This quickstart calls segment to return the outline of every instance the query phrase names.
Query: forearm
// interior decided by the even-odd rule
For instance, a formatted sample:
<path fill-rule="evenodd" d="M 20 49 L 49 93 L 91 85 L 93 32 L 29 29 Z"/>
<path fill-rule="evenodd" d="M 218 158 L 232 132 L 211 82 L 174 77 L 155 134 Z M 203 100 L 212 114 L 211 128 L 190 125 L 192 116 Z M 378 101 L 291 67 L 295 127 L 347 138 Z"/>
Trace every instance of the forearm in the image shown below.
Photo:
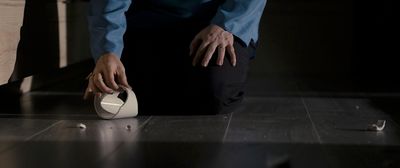
<path fill-rule="evenodd" d="M 247 45 L 253 40 L 256 41 L 258 36 L 258 29 L 260 20 L 267 1 L 268 0 L 226 0 L 219 8 L 216 14 L 212 20 L 211 19 L 211 24 L 217 25 L 221 27 L 227 31 L 238 37 Z"/>
<path fill-rule="evenodd" d="M 131 0 L 91 0 L 89 8 L 88 21 L 89 25 L 90 39 L 90 46 L 93 58 L 97 61 L 100 56 L 106 53 L 112 53 L 120 58 L 121 56 L 124 45 L 123 42 L 123 36 L 125 32 L 126 28 L 126 22 L 125 13 L 128 9 L 131 3 Z"/>

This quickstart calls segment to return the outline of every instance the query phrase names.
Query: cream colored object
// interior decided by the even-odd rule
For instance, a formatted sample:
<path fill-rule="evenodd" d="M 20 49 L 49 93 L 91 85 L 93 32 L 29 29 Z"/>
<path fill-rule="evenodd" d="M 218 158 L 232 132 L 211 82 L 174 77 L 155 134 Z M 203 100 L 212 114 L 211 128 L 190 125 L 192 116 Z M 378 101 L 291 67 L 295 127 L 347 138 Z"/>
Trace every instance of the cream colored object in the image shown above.
<path fill-rule="evenodd" d="M 76 125 L 78 129 L 79 128 L 82 129 L 86 129 L 86 125 L 82 123 L 80 123 Z"/>
<path fill-rule="evenodd" d="M 112 94 L 103 94 L 100 96 L 95 96 L 94 100 L 94 104 L 96 112 L 97 112 L 98 116 L 104 119 L 111 119 L 124 118 L 133 117 L 137 116 L 138 112 L 138 105 L 136 96 L 134 92 L 130 89 L 123 87 L 121 87 L 121 91 L 119 92 L 115 92 Z M 124 93 L 125 91 L 126 95 L 126 99 L 125 101 L 118 97 L 119 95 Z"/>
<path fill-rule="evenodd" d="M 368 130 L 375 131 L 381 131 L 385 128 L 386 122 L 386 120 L 379 120 L 375 123 L 370 125 L 368 129 Z"/>
<path fill-rule="evenodd" d="M 0 0 L 0 85 L 7 83 L 12 73 L 15 64 L 16 58 L 16 52 L 18 44 L 20 37 L 20 28 L 22 24 L 23 20 L 24 8 L 25 0 Z"/>

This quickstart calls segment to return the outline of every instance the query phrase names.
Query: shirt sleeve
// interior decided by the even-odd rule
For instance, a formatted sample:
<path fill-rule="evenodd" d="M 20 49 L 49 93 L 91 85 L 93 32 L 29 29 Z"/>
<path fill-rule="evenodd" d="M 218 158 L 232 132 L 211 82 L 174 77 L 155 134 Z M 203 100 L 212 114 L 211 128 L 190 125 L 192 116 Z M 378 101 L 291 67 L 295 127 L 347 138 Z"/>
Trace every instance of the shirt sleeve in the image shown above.
<path fill-rule="evenodd" d="M 88 22 L 90 37 L 90 46 L 93 58 L 97 61 L 100 56 L 105 53 L 112 53 L 117 55 L 120 59 L 124 45 L 123 40 L 123 36 L 126 30 L 126 20 L 125 13 L 129 8 L 132 1 L 130 0 L 91 0 L 89 5 Z"/>
<path fill-rule="evenodd" d="M 264 9 L 266 4 L 267 0 L 226 0 L 218 9 L 215 16 L 211 21 L 211 24 L 214 24 L 220 26 L 240 39 L 248 46 L 252 40 L 256 42 L 258 39 L 258 35 L 259 23 Z"/>

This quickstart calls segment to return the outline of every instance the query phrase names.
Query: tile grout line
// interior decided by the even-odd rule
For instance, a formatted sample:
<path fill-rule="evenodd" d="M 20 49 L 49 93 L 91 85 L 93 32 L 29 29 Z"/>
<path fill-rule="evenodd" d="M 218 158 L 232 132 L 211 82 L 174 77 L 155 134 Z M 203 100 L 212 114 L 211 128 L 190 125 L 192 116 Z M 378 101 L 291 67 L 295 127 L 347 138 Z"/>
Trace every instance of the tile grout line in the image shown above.
<path fill-rule="evenodd" d="M 231 121 L 233 114 L 232 112 L 229 116 L 229 118 L 227 126 L 225 130 L 224 135 L 222 141 L 224 143 L 228 133 Z"/>
<path fill-rule="evenodd" d="M 307 113 L 307 116 L 311 123 L 313 128 L 313 133 L 314 131 L 317 137 L 318 142 L 321 144 L 322 144 L 322 141 L 320 136 L 317 130 L 314 122 L 312 118 L 311 117 L 309 110 L 306 104 L 305 105 L 305 101 L 303 97 L 301 97 L 302 102 L 305 109 Z"/>
<path fill-rule="evenodd" d="M 140 129 L 150 121 L 153 117 L 154 116 L 150 116 L 147 120 L 142 123 L 144 124 L 141 124 L 137 130 L 135 132 L 139 130 Z"/>
<path fill-rule="evenodd" d="M 32 139 L 37 136 L 53 127 L 63 121 L 64 120 L 60 120 L 56 122 L 47 127 L 40 131 L 32 135 L 25 139 L 25 141 L 28 141 Z"/>
<path fill-rule="evenodd" d="M 311 123 L 313 128 L 313 132 L 314 132 L 317 138 L 319 144 L 322 144 L 322 141 L 320 136 L 317 130 L 314 122 L 309 111 L 308 107 L 305 102 L 305 100 L 303 96 L 301 96 L 301 99 L 304 107 L 307 113 L 307 117 L 308 117 Z M 332 164 L 333 163 L 330 163 L 331 160 L 329 158 L 330 154 L 328 152 L 328 148 L 327 150 L 326 146 L 322 146 L 320 150 L 321 150 L 321 151 L 324 155 L 325 160 L 328 159 L 329 165 L 330 168 Z"/>
<path fill-rule="evenodd" d="M 322 144 L 322 141 L 320 136 L 317 130 L 314 122 L 312 118 L 311 117 L 308 107 L 305 102 L 304 97 L 300 94 L 298 95 L 301 97 L 302 103 L 304 107 L 307 114 L 307 116 L 311 123 L 313 131 L 315 134 L 317 138 L 318 142 L 318 143 Z M 296 87 L 298 93 L 300 90 L 298 83 L 296 81 Z"/>

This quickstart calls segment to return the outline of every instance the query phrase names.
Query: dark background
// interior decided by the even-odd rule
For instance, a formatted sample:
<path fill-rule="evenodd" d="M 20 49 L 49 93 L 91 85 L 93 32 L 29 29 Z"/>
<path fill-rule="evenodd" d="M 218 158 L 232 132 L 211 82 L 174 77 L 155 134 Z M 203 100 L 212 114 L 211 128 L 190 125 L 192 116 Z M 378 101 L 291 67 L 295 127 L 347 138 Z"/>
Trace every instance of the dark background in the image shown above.
<path fill-rule="evenodd" d="M 269 0 L 261 21 L 260 33 L 260 43 L 256 58 L 252 63 L 249 81 L 261 85 L 275 82 L 277 84 L 294 82 L 305 89 L 332 92 L 352 92 L 390 93 L 399 91 L 398 72 L 400 72 L 395 58 L 400 54 L 397 49 L 399 36 L 396 16 L 398 12 L 398 7 L 392 0 Z M 27 75 L 36 75 L 33 89 L 51 84 L 52 79 L 72 80 L 74 76 L 81 77 L 89 72 L 93 65 L 90 55 L 86 19 L 87 1 L 74 0 L 64 1 L 67 5 L 68 64 L 71 65 L 61 71 L 58 67 L 58 31 L 57 6 L 55 0 L 38 1 L 34 0 L 27 0 L 23 26 L 21 30 L 21 38 L 18 50 L 17 64 L 13 76 L 10 81 L 18 81 Z"/>
<path fill-rule="evenodd" d="M 399 28 L 395 16 L 398 12 L 398 8 L 392 0 L 380 0 L 376 1 L 368 0 L 270 0 L 264 14 L 261 24 L 261 43 L 251 74 L 258 77 L 263 76 L 273 76 L 295 78 L 301 83 L 305 83 L 312 89 L 322 91 L 355 92 L 390 92 L 399 90 L 398 79 L 399 67 L 395 58 L 399 55 L 398 47 Z"/>

